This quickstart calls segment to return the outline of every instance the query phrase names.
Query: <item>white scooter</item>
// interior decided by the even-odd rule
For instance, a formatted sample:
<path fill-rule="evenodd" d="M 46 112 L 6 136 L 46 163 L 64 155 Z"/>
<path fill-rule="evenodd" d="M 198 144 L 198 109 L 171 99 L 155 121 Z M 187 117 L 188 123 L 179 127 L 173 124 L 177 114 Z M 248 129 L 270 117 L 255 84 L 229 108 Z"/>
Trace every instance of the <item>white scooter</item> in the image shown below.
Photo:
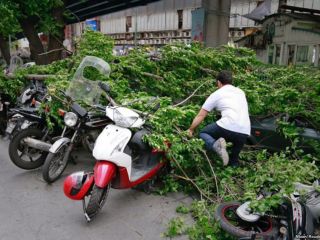
<path fill-rule="evenodd" d="M 97 139 L 93 151 L 93 155 L 97 161 L 93 173 L 77 172 L 67 177 L 64 183 L 64 192 L 66 196 L 74 200 L 83 200 L 83 208 L 87 221 L 91 221 L 94 216 L 99 212 L 105 202 L 110 187 L 118 189 L 122 189 L 131 188 L 150 179 L 158 173 L 165 166 L 165 152 L 153 149 L 143 141 L 143 137 L 150 132 L 144 126 L 148 114 L 144 114 L 139 111 L 116 105 L 114 101 L 108 95 L 108 86 L 100 84 L 100 86 L 106 93 L 111 106 L 107 106 L 106 111 L 106 115 L 116 124 L 106 126 Z M 89 198 L 88 203 L 84 200 L 87 195 Z M 155 112 L 159 107 L 157 105 Z"/>

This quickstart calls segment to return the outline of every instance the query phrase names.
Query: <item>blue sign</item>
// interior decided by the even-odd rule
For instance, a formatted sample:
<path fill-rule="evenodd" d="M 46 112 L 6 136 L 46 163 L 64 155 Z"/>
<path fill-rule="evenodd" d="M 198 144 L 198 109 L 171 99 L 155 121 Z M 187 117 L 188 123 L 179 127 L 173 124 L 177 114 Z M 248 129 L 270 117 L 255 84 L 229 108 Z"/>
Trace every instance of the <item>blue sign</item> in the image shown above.
<path fill-rule="evenodd" d="M 92 30 L 97 31 L 98 29 L 98 27 L 97 20 L 86 20 L 86 24 L 87 28 L 91 29 Z"/>
<path fill-rule="evenodd" d="M 205 12 L 204 8 L 200 8 L 192 11 L 192 28 L 191 33 L 193 42 L 194 41 L 203 42 L 204 40 L 204 26 L 205 16 Z"/>

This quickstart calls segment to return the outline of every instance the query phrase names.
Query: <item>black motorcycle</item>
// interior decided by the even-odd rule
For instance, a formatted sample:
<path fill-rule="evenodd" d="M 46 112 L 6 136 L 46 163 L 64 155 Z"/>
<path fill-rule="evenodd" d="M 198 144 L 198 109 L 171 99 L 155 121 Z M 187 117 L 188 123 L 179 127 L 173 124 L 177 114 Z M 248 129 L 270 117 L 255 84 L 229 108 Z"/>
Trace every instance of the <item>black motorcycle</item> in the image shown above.
<path fill-rule="evenodd" d="M 68 164 L 69 157 L 72 151 L 77 144 L 80 143 L 86 148 L 92 151 L 96 139 L 107 124 L 111 122 L 109 118 L 105 116 L 105 107 L 99 107 L 100 98 L 102 91 L 98 84 L 100 82 L 87 79 L 84 74 L 87 68 L 91 69 L 94 68 L 102 74 L 105 75 L 109 75 L 111 69 L 108 63 L 96 57 L 91 56 L 87 56 L 82 61 L 74 75 L 66 92 L 61 92 L 67 101 L 72 103 L 70 112 L 65 113 L 64 118 L 65 127 L 61 136 L 51 147 L 42 169 L 43 178 L 46 182 L 51 183 L 58 179 Z"/>
<path fill-rule="evenodd" d="M 57 123 L 55 119 L 50 117 L 49 110 L 48 108 L 44 108 L 44 110 L 40 112 L 36 110 L 25 110 L 20 109 L 19 112 L 22 116 L 20 119 L 24 122 L 17 133 L 13 135 L 9 145 L 9 155 L 11 160 L 14 164 L 20 168 L 27 170 L 38 168 L 42 166 L 52 144 L 55 140 L 54 136 L 57 136 L 61 131 L 61 129 Z M 52 127 L 48 127 L 47 122 L 47 117 L 54 123 Z M 26 125 L 24 128 L 24 123 Z"/>
<path fill-rule="evenodd" d="M 7 101 L 4 103 L 5 107 L 1 116 L 3 122 L 1 131 L 8 137 L 13 136 L 15 133 L 32 125 L 33 123 L 28 121 L 28 115 L 32 115 L 36 113 L 40 108 L 41 102 L 46 101 L 48 96 L 46 95 L 47 91 L 45 86 L 43 82 L 34 80 L 25 88 L 24 88 L 21 94 L 17 99 L 16 107 L 10 108 L 12 104 Z"/>
<path fill-rule="evenodd" d="M 71 152 L 79 144 L 89 151 L 93 151 L 94 144 L 96 139 L 107 124 L 110 124 L 111 120 L 105 116 L 105 109 L 97 106 L 94 107 L 95 112 L 88 112 L 76 102 L 71 105 L 71 111 L 64 114 L 64 120 L 65 126 L 61 135 L 58 140 L 54 142 L 50 149 L 42 168 L 42 172 L 43 178 L 46 182 L 51 183 L 57 180 L 61 175 L 65 169 L 68 163 Z"/>

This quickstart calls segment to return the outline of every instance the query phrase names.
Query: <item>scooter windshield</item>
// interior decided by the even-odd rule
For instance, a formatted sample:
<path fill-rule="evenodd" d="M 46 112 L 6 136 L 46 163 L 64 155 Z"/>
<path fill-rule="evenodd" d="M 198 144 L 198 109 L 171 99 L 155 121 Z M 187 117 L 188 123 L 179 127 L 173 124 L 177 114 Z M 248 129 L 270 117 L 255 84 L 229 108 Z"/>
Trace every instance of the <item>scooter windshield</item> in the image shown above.
<path fill-rule="evenodd" d="M 9 66 L 8 73 L 14 73 L 17 69 L 21 68 L 23 64 L 23 60 L 18 56 L 14 55 L 16 56 L 12 56 L 10 60 L 10 64 Z"/>
<path fill-rule="evenodd" d="M 93 70 L 97 70 L 101 74 L 109 76 L 111 70 L 109 64 L 103 60 L 99 58 L 92 56 L 86 56 L 82 61 L 75 73 L 66 92 L 66 94 L 76 101 L 83 102 L 88 105 L 95 105 L 99 103 L 100 98 L 102 91 L 98 84 L 99 81 L 95 81 L 92 79 L 88 79 L 85 74 L 85 70 L 88 69 Z"/>

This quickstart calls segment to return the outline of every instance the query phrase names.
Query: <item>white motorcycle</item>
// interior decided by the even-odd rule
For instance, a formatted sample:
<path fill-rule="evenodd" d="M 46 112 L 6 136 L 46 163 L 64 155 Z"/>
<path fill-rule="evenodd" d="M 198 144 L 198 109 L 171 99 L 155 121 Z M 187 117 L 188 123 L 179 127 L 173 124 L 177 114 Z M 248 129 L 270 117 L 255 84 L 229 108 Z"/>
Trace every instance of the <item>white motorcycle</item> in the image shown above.
<path fill-rule="evenodd" d="M 320 222 L 320 191 L 319 193 L 320 180 L 316 180 L 312 186 L 305 185 L 300 183 L 295 183 L 295 192 L 286 197 L 284 203 L 280 205 L 275 214 L 270 215 L 266 214 L 253 213 L 250 209 L 250 202 L 246 202 L 242 204 L 238 202 L 229 202 L 220 204 L 215 213 L 215 217 L 223 229 L 231 235 L 237 237 L 242 240 L 253 240 L 257 239 L 274 240 L 291 240 L 320 238 L 314 234 L 316 227 Z"/>

